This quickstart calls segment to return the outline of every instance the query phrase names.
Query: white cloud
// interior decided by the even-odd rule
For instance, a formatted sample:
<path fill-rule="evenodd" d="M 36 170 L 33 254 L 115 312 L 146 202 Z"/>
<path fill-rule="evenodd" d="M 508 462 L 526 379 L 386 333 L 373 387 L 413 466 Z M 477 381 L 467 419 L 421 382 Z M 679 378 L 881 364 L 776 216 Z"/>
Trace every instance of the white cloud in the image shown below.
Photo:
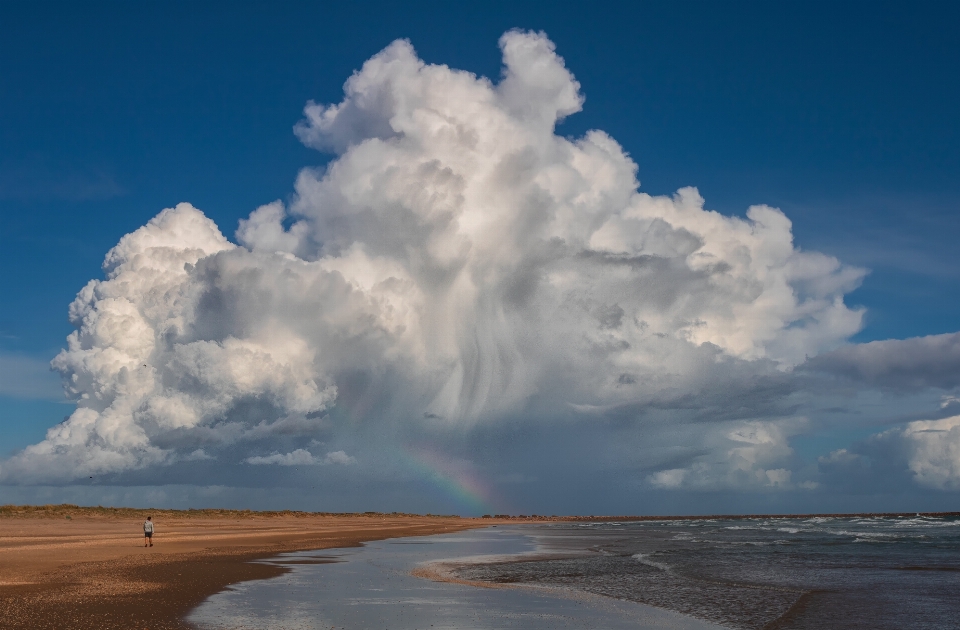
<path fill-rule="evenodd" d="M 938 420 L 918 421 L 909 423 L 902 431 L 901 435 L 908 448 L 908 465 L 910 470 L 921 485 L 942 489 L 960 489 L 960 415 Z"/>
<path fill-rule="evenodd" d="M 792 463 L 793 450 L 788 443 L 790 437 L 800 432 L 805 423 L 801 420 L 755 421 L 716 422 L 697 427 L 695 431 L 684 436 L 683 443 L 693 453 L 684 467 L 666 468 L 647 476 L 647 483 L 660 488 L 711 490 L 734 488 L 745 489 L 810 487 L 803 482 L 794 485 L 792 471 L 782 466 L 786 463 Z"/>
<path fill-rule="evenodd" d="M 349 465 L 356 462 L 355 458 L 342 451 L 328 452 L 324 458 L 318 458 L 305 449 L 297 449 L 289 453 L 284 454 L 276 453 L 266 456 L 255 456 L 245 459 L 246 463 L 256 465 L 271 465 L 292 466 L 323 465 L 332 464 Z"/>
<path fill-rule="evenodd" d="M 790 393 L 782 377 L 806 358 L 839 346 L 861 327 L 862 312 L 842 302 L 865 273 L 824 255 L 795 248 L 790 220 L 775 207 L 751 206 L 743 219 L 712 212 L 694 187 L 667 197 L 639 193 L 635 164 L 613 138 L 596 129 L 575 140 L 554 134 L 555 123 L 583 106 L 578 84 L 545 35 L 512 31 L 501 38 L 505 69 L 500 83 L 418 59 L 409 41 L 394 41 L 347 81 L 343 102 L 333 105 L 308 104 L 295 132 L 305 144 L 338 153 L 325 170 L 302 170 L 289 208 L 278 201 L 261 207 L 240 223 L 235 246 L 200 211 L 185 203 L 164 211 L 107 253 L 104 279 L 89 282 L 69 309 L 76 330 L 54 362 L 79 406 L 67 421 L 51 429 L 44 440 L 3 463 L 0 479 L 21 482 L 66 479 L 172 463 L 201 448 L 219 461 L 281 464 L 319 461 L 301 446 L 322 432 L 389 449 L 409 432 L 465 431 L 518 418 L 537 423 L 570 416 L 624 416 L 640 427 L 644 408 L 682 409 L 686 415 L 649 428 L 664 445 L 679 434 L 695 433 L 700 455 L 685 455 L 683 463 L 646 464 L 653 484 L 780 486 L 791 484 L 783 410 L 771 401 Z M 353 459 L 337 450 L 321 461 L 347 464 Z M 696 409 L 690 399 L 714 401 L 712 410 Z M 684 429 L 683 423 L 711 424 L 708 431 Z M 331 421 L 326 415 L 351 415 L 351 422 Z"/>
<path fill-rule="evenodd" d="M 845 486 L 858 492 L 889 492 L 893 489 L 901 488 L 915 494 L 919 488 L 937 491 L 954 491 L 960 489 L 960 415 L 938 419 L 911 421 L 872 435 L 868 438 L 849 447 L 837 449 L 818 459 L 819 471 L 825 475 L 824 480 L 831 486 Z"/>
<path fill-rule="evenodd" d="M 351 465 L 356 463 L 356 459 L 341 450 L 327 453 L 323 461 L 324 463 L 329 464 Z"/>
<path fill-rule="evenodd" d="M 657 487 L 668 488 L 677 488 L 681 486 L 687 473 L 685 469 L 670 469 L 668 470 L 659 471 L 648 477 L 648 481 L 653 485 Z"/>

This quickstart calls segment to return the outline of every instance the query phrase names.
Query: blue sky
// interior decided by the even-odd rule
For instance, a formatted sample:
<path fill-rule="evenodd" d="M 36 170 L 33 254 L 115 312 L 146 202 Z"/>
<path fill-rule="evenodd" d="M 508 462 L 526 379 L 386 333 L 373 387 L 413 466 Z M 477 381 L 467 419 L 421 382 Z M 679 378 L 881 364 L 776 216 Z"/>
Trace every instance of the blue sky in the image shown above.
<path fill-rule="evenodd" d="M 238 3 L 227 12 L 217 3 L 112 4 L 26 3 L 0 8 L 0 81 L 4 95 L 0 112 L 0 280 L 5 298 L 0 313 L 0 415 L 3 457 L 42 440 L 46 430 L 72 413 L 75 405 L 62 401 L 58 376 L 44 370 L 73 329 L 66 308 L 89 279 L 100 278 L 105 253 L 161 210 L 186 201 L 203 211 L 233 242 L 237 224 L 259 206 L 279 199 L 294 207 L 294 181 L 303 167 L 320 166 L 337 157 L 308 147 L 291 131 L 308 101 L 339 103 L 345 79 L 392 41 L 406 37 L 422 60 L 499 80 L 502 62 L 497 39 L 513 27 L 546 34 L 580 85 L 584 108 L 558 123 L 557 135 L 577 139 L 593 128 L 607 132 L 636 163 L 641 192 L 667 196 L 683 186 L 696 186 L 710 209 L 742 218 L 751 204 L 769 204 L 787 214 L 797 249 L 821 252 L 869 272 L 858 287 L 843 292 L 846 306 L 866 308 L 859 331 L 845 337 L 846 344 L 954 333 L 959 329 L 960 145 L 960 47 L 953 31 L 959 10 L 948 3 L 595 3 L 564 6 L 542 3 L 367 3 Z M 887 414 L 873 424 L 830 423 L 811 411 L 802 413 L 810 426 L 789 439 L 795 454 L 811 461 L 907 421 L 932 419 L 939 399 L 955 394 L 956 385 L 875 402 L 873 390 L 842 394 L 847 415 Z M 688 511 L 695 494 L 668 495 L 661 504 Z M 482 464 L 448 445 L 436 447 L 468 468 Z M 143 482 L 117 473 L 110 487 L 132 487 Z M 940 487 L 929 503 L 939 505 L 954 495 Z M 341 433 L 340 452 L 362 437 Z M 390 502 L 371 490 L 371 510 Z M 31 500 L 29 486 L 18 486 L 14 499 Z M 816 501 L 779 498 L 787 507 Z M 557 511 L 581 509 L 558 499 Z M 616 465 L 599 476 L 624 474 Z"/>

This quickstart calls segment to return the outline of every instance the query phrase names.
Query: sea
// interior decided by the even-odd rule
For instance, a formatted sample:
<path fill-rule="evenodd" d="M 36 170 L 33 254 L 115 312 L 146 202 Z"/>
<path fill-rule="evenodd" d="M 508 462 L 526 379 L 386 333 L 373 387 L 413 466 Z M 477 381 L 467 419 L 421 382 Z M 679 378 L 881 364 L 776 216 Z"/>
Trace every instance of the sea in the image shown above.
<path fill-rule="evenodd" d="M 286 554 L 264 561 L 288 567 L 291 571 L 276 578 L 239 584 L 208 599 L 187 619 L 202 630 L 428 629 L 669 628 L 678 630 L 735 629 L 960 629 L 960 517 L 899 517 L 744 518 L 623 522 L 571 522 L 492 527 L 453 534 L 379 541 L 357 548 Z"/>

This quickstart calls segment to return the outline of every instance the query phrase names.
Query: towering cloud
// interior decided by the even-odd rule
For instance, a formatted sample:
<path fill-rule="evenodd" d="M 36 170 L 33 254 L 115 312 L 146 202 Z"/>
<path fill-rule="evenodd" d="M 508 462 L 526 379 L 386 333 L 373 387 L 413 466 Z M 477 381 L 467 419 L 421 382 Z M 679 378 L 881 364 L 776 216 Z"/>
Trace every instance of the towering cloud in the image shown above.
<path fill-rule="evenodd" d="M 572 420 L 580 431 L 601 416 L 639 427 L 651 484 L 669 488 L 710 478 L 772 486 L 790 485 L 786 439 L 801 423 L 779 402 L 793 390 L 788 374 L 806 358 L 840 346 L 861 327 L 862 312 L 844 305 L 844 295 L 858 285 L 864 272 L 828 256 L 795 248 L 789 219 L 771 206 L 752 206 L 742 219 L 708 210 L 694 187 L 663 198 L 639 192 L 635 162 L 602 130 L 572 140 L 554 133 L 558 121 L 581 110 L 580 87 L 545 35 L 512 30 L 500 39 L 505 68 L 499 82 L 420 60 L 408 41 L 396 40 L 346 81 L 344 101 L 335 105 L 308 104 L 294 132 L 306 145 L 337 154 L 325 168 L 301 171 L 290 207 L 274 201 L 241 220 L 234 245 L 200 211 L 185 203 L 162 212 L 107 253 L 104 279 L 89 282 L 69 309 L 76 330 L 54 363 L 78 405 L 74 413 L 37 443 L 1 465 L 4 481 L 58 480 L 213 457 L 243 465 L 364 463 L 363 455 L 319 447 L 361 428 L 366 439 L 403 442 L 402 435 Z M 684 411 L 657 423 L 645 425 L 650 409 Z M 328 419 L 337 409 L 347 409 L 354 420 L 333 426 Z M 280 453 L 278 435 L 298 446 Z M 675 459 L 679 445 L 700 453 Z M 708 423 L 708 429 L 692 431 L 685 422 Z"/>

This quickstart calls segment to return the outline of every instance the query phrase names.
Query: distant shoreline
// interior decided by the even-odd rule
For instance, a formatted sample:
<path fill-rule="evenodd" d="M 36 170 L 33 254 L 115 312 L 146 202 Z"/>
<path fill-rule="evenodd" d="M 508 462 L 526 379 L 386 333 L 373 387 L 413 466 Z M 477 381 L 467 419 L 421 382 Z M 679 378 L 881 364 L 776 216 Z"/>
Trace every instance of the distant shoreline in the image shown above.
<path fill-rule="evenodd" d="M 478 526 L 484 526 L 489 521 L 516 521 L 533 522 L 546 521 L 569 522 L 594 521 L 646 521 L 736 519 L 854 518 L 861 517 L 879 518 L 932 517 L 939 518 L 960 517 L 960 511 L 941 512 L 870 512 L 830 513 L 719 514 L 697 515 L 579 515 L 499 514 L 476 517 L 463 517 L 458 515 L 426 514 L 395 512 L 314 512 L 291 510 L 241 510 L 210 508 L 193 508 L 183 509 L 82 506 L 71 504 L 50 504 L 46 505 L 0 505 L 0 519 L 9 517 L 60 518 L 68 516 L 95 517 L 144 518 L 149 515 L 176 518 L 317 518 L 423 518 L 479 520 Z"/>
<path fill-rule="evenodd" d="M 859 517 L 882 518 L 931 517 L 939 518 L 952 517 L 960 517 L 960 512 L 890 512 L 888 513 L 813 513 L 791 514 L 726 514 L 704 515 L 656 516 L 590 516 L 532 517 L 558 521 L 652 521 L 689 520 L 726 520 L 749 519 L 787 519 L 810 518 L 855 518 Z M 532 518 L 530 517 L 511 517 L 516 518 Z"/>

